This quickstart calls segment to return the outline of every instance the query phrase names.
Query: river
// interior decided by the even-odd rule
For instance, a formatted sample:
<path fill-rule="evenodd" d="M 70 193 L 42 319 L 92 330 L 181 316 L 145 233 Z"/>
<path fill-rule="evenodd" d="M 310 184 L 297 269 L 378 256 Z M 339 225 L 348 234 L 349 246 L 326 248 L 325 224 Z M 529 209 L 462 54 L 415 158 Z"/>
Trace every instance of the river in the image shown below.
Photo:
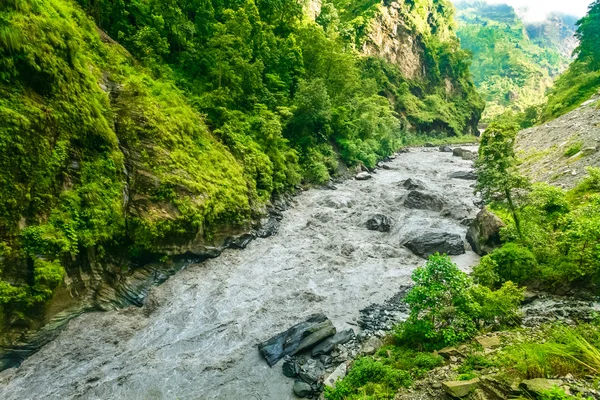
<path fill-rule="evenodd" d="M 257 344 L 318 312 L 326 314 L 338 329 L 353 328 L 360 309 L 370 304 L 382 302 L 396 293 L 399 286 L 409 283 L 411 272 L 425 262 L 400 244 L 417 234 L 435 230 L 465 235 L 467 228 L 459 221 L 476 215 L 472 185 L 473 181 L 448 178 L 452 172 L 469 170 L 473 163 L 433 149 L 413 149 L 388 163 L 390 170 L 380 170 L 368 181 L 349 180 L 337 185 L 337 190 L 312 189 L 295 196 L 293 207 L 286 211 L 277 235 L 250 243 L 245 250 L 226 250 L 220 257 L 197 264 L 191 264 L 161 285 L 152 289 L 144 307 L 133 307 L 114 311 L 86 313 L 72 320 L 56 339 L 26 360 L 21 366 L 0 373 L 0 398 L 5 400 L 46 399 L 291 399 L 293 380 L 282 376 L 280 363 L 271 369 L 258 353 Z M 428 190 L 444 196 L 447 204 L 442 212 L 406 209 L 402 204 L 407 191 L 400 183 L 407 178 L 417 178 L 426 183 Z M 394 224 L 390 233 L 366 230 L 365 223 L 370 216 L 377 213 L 393 217 Z M 453 260 L 466 271 L 478 261 L 477 255 L 469 251 Z"/>

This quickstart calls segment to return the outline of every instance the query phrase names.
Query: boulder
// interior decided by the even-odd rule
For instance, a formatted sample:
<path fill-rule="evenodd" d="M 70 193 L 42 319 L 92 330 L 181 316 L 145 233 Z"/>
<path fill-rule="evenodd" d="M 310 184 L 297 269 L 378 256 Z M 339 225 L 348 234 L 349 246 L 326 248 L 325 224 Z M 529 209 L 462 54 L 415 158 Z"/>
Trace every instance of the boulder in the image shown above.
<path fill-rule="evenodd" d="M 312 350 L 311 354 L 315 357 L 320 355 L 329 353 L 333 350 L 336 345 L 347 343 L 349 341 L 354 338 L 355 334 L 352 329 L 348 329 L 337 333 L 334 336 L 327 339 L 315 346 Z"/>
<path fill-rule="evenodd" d="M 369 219 L 366 223 L 366 227 L 370 230 L 374 230 L 382 232 L 389 232 L 391 228 L 392 222 L 391 218 L 381 214 L 376 214 Z"/>
<path fill-rule="evenodd" d="M 453 151 L 453 150 L 450 146 L 444 145 L 439 147 L 439 151 L 442 152 L 452 153 Z"/>
<path fill-rule="evenodd" d="M 285 377 L 294 378 L 300 373 L 300 368 L 296 360 L 293 358 L 289 356 L 285 356 L 284 361 L 282 367 L 282 371 Z"/>
<path fill-rule="evenodd" d="M 480 336 L 475 338 L 476 341 L 485 349 L 493 349 L 497 348 L 501 346 L 501 342 L 499 337 L 497 336 Z"/>
<path fill-rule="evenodd" d="M 561 380 L 538 378 L 534 379 L 526 380 L 521 382 L 520 387 L 532 395 L 536 395 L 540 394 L 544 391 L 550 390 L 555 387 L 559 387 L 564 384 Z"/>
<path fill-rule="evenodd" d="M 293 387 L 293 391 L 298 397 L 305 398 L 311 397 L 313 393 L 313 390 L 310 384 L 307 383 L 300 380 L 296 380 Z"/>
<path fill-rule="evenodd" d="M 488 254 L 501 245 L 500 235 L 500 231 L 505 225 L 498 217 L 486 208 L 483 208 L 476 217 L 469 227 L 466 237 L 474 252 L 481 256 Z"/>
<path fill-rule="evenodd" d="M 464 160 L 473 160 L 477 159 L 477 153 L 467 150 L 463 150 L 461 157 Z"/>
<path fill-rule="evenodd" d="M 424 182 L 421 181 L 417 179 L 409 178 L 402 183 L 402 186 L 408 190 L 413 190 L 420 189 L 422 190 L 427 188 Z"/>
<path fill-rule="evenodd" d="M 461 353 L 457 348 L 453 347 L 447 347 L 438 351 L 438 354 L 443 357 L 443 358 L 448 359 L 451 357 L 459 357 L 463 355 Z"/>
<path fill-rule="evenodd" d="M 467 381 L 451 381 L 443 382 L 442 385 L 447 394 L 454 398 L 462 398 L 467 396 L 476 389 L 478 388 L 479 384 L 479 378 L 475 378 Z"/>
<path fill-rule="evenodd" d="M 473 171 L 459 171 L 452 173 L 448 176 L 453 179 L 472 180 L 477 180 L 477 174 Z"/>
<path fill-rule="evenodd" d="M 416 209 L 436 211 L 441 211 L 444 207 L 445 202 L 443 198 L 437 195 L 423 192 L 424 191 L 414 190 L 409 193 L 404 202 L 404 206 L 410 209 Z"/>
<path fill-rule="evenodd" d="M 452 152 L 453 154 L 453 156 L 460 157 L 462 157 L 462 155 L 465 150 L 461 148 L 454 148 Z"/>
<path fill-rule="evenodd" d="M 329 387 L 334 388 L 337 381 L 344 378 L 345 377 L 347 372 L 347 368 L 346 363 L 342 363 L 327 377 L 325 379 L 324 384 Z"/>
<path fill-rule="evenodd" d="M 355 177 L 356 180 L 363 181 L 368 180 L 372 178 L 372 176 L 370 173 L 366 172 L 362 172 L 358 174 Z"/>
<path fill-rule="evenodd" d="M 389 165 L 385 164 L 383 164 L 382 168 L 385 170 L 390 170 L 391 168 Z"/>
<path fill-rule="evenodd" d="M 312 384 L 316 383 L 323 374 L 324 373 L 323 364 L 316 361 L 316 360 L 308 358 L 305 363 L 300 366 L 300 370 L 299 375 L 302 380 L 307 383 Z"/>
<path fill-rule="evenodd" d="M 310 348 L 322 341 L 335 334 L 336 330 L 331 321 L 324 314 L 314 314 L 305 321 L 295 325 L 287 330 L 258 345 L 259 350 L 270 366 L 274 365 L 286 355 L 293 355 L 299 352 Z"/>
<path fill-rule="evenodd" d="M 382 345 L 383 347 L 383 342 L 378 338 L 375 336 L 373 336 L 365 342 L 362 347 L 361 352 L 362 354 L 367 355 L 373 355 Z"/>
<path fill-rule="evenodd" d="M 435 253 L 451 255 L 457 255 L 464 254 L 465 252 L 464 242 L 459 235 L 445 232 L 430 232 L 409 240 L 403 245 L 420 257 L 426 258 Z"/>

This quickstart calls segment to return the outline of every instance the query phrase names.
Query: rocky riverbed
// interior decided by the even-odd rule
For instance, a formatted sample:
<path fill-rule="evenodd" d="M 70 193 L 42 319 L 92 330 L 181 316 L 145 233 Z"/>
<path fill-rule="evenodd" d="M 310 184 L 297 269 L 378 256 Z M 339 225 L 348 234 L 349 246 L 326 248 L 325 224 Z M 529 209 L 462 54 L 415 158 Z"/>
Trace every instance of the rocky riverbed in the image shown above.
<path fill-rule="evenodd" d="M 354 329 L 359 336 L 362 328 L 372 334 L 384 330 L 404 311 L 385 302 L 409 284 L 411 272 L 425 261 L 403 245 L 410 240 L 421 238 L 412 248 L 424 257 L 434 245 L 448 245 L 455 253 L 464 240 L 468 223 L 477 213 L 469 175 L 472 162 L 435 149 L 413 149 L 391 161 L 364 180 L 353 180 L 303 192 L 295 198 L 293 207 L 286 212 L 276 235 L 251 242 L 244 250 L 226 250 L 220 257 L 197 264 L 191 264 L 161 285 L 150 290 L 142 308 L 132 307 L 115 311 L 86 313 L 70 321 L 58 337 L 19 366 L 0 373 L 0 397 L 4 399 L 277 399 L 294 398 L 292 392 L 293 381 L 282 374 L 281 361 L 271 368 L 258 353 L 257 344 L 316 313 L 324 313 L 339 331 Z M 478 262 L 478 257 L 467 249 L 466 253 L 452 257 L 465 271 Z M 376 215 L 387 217 L 367 223 Z"/>

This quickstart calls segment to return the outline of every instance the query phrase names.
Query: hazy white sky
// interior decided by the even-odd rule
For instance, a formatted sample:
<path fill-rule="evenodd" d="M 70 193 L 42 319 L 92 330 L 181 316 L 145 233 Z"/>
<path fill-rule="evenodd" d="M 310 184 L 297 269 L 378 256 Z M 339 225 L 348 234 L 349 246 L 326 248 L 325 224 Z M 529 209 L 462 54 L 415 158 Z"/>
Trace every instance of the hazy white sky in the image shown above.
<path fill-rule="evenodd" d="M 504 3 L 512 6 L 519 11 L 519 14 L 523 17 L 529 20 L 543 20 L 548 13 L 553 12 L 560 12 L 581 17 L 586 14 L 589 4 L 591 4 L 592 0 L 488 0 L 489 3 Z"/>

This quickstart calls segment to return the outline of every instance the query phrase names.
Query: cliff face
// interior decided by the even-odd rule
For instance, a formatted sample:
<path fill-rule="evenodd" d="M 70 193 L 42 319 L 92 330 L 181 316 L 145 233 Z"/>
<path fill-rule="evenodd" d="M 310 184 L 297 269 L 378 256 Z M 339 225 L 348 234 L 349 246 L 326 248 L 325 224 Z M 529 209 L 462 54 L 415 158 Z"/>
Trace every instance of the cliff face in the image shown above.
<path fill-rule="evenodd" d="M 368 58 L 384 59 L 395 72 L 387 74 L 387 95 L 396 106 L 396 111 L 405 118 L 407 125 L 410 129 L 435 135 L 441 132 L 475 134 L 484 105 L 474 88 L 468 66 L 470 56 L 461 50 L 454 29 L 454 7 L 446 0 L 390 1 L 371 1 L 362 7 L 340 0 L 333 3 L 338 9 L 345 33 L 350 36 L 356 47 Z"/>

